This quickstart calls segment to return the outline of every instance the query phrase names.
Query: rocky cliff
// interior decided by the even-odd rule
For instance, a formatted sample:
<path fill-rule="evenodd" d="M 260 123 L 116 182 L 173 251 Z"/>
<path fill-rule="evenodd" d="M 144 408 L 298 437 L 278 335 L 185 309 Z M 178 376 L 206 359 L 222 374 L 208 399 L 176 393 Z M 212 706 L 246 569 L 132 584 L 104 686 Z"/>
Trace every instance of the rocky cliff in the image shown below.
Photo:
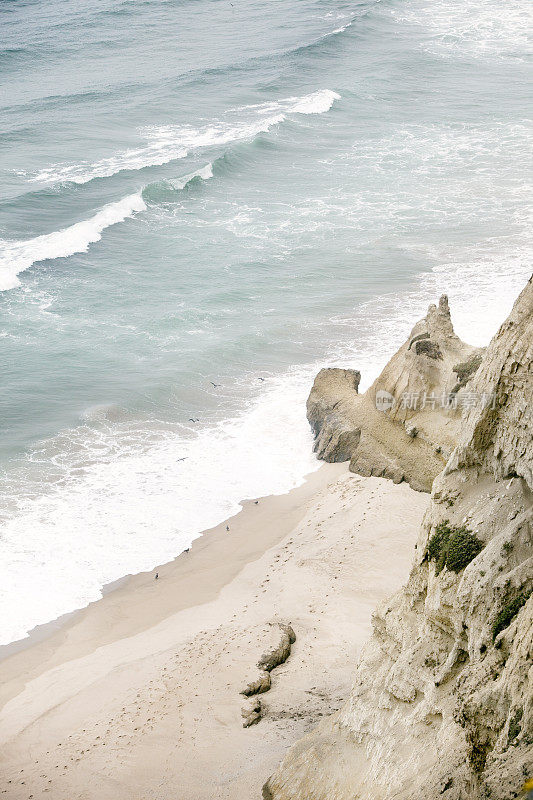
<path fill-rule="evenodd" d="M 518 796 L 525 779 L 533 776 L 533 372 L 533 286 L 530 279 L 511 314 L 492 341 L 469 387 L 478 398 L 463 421 L 458 444 L 433 486 L 431 502 L 418 538 L 412 570 L 406 587 L 374 612 L 372 636 L 356 669 L 354 688 L 345 706 L 294 746 L 264 788 L 264 797 L 276 800 L 469 800 L 508 800 Z M 382 376 L 386 386 L 393 385 L 392 369 Z"/>
<path fill-rule="evenodd" d="M 353 370 L 324 369 L 317 375 L 307 403 L 308 418 L 315 434 L 315 450 L 320 458 L 330 462 L 350 460 L 350 469 L 360 474 L 389 477 L 396 482 L 406 480 L 417 490 L 430 491 L 433 479 L 442 470 L 447 457 L 456 445 L 464 402 L 470 395 L 469 382 L 481 363 L 481 351 L 464 343 L 454 333 L 447 298 L 442 296 L 438 306 L 431 305 L 425 318 L 416 324 L 407 340 L 390 361 L 379 377 L 364 395 L 357 394 L 361 374 Z"/>

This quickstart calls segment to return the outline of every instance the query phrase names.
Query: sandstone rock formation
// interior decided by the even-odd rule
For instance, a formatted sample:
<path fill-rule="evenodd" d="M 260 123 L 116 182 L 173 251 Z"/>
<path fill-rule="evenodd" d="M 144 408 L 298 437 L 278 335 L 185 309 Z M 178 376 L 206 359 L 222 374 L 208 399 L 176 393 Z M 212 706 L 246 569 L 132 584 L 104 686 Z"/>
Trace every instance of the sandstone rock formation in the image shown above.
<path fill-rule="evenodd" d="M 270 673 L 266 671 L 261 671 L 258 678 L 247 684 L 241 692 L 241 694 L 248 697 L 269 691 L 271 687 L 271 680 Z"/>
<path fill-rule="evenodd" d="M 354 370 L 324 369 L 317 375 L 307 403 L 307 415 L 316 437 L 315 450 L 322 459 L 332 462 L 350 460 L 350 469 L 360 474 L 388 477 L 397 482 L 407 480 L 414 489 L 429 491 L 434 478 L 443 468 L 446 458 L 456 445 L 460 425 L 462 401 L 466 399 L 467 386 L 480 363 L 480 351 L 462 342 L 454 333 L 447 298 L 442 296 L 438 306 L 431 305 L 425 318 L 416 324 L 406 342 L 392 358 L 379 377 L 364 395 L 358 395 L 360 373 Z"/>
<path fill-rule="evenodd" d="M 495 397 L 495 402 L 472 407 L 463 423 L 458 445 L 434 484 L 431 502 L 419 536 L 413 568 L 406 586 L 374 613 L 373 634 L 356 669 L 354 689 L 344 708 L 323 722 L 290 750 L 281 766 L 265 785 L 263 797 L 275 800 L 477 800 L 512 800 L 533 772 L 533 310 L 533 286 L 531 279 L 518 299 L 511 314 L 492 341 L 470 385 L 477 394 Z M 446 360 L 441 340 L 434 338 L 427 317 L 428 331 Z M 393 387 L 393 376 L 383 374 L 383 385 Z M 446 314 L 441 300 L 441 310 L 431 311 L 432 316 Z"/>
<path fill-rule="evenodd" d="M 293 629 L 291 625 L 286 623 L 277 623 L 281 632 L 281 636 L 279 642 L 275 648 L 263 654 L 257 665 L 260 670 L 264 670 L 270 672 L 278 666 L 285 662 L 289 656 L 291 651 L 291 645 L 297 640 Z"/>
<path fill-rule="evenodd" d="M 241 710 L 241 715 L 243 719 L 243 727 L 247 728 L 258 723 L 262 717 L 262 707 L 261 700 L 257 698 L 253 698 L 247 706 L 243 706 Z"/>
<path fill-rule="evenodd" d="M 247 684 L 240 694 L 253 699 L 248 705 L 242 708 L 241 713 L 244 719 L 243 727 L 248 727 L 259 722 L 263 714 L 261 702 L 254 696 L 271 690 L 271 672 L 287 660 L 291 652 L 292 645 L 296 640 L 296 636 L 290 623 L 277 621 L 268 624 L 273 628 L 277 629 L 279 637 L 276 643 L 260 657 L 257 667 L 260 671 L 258 677 Z"/>

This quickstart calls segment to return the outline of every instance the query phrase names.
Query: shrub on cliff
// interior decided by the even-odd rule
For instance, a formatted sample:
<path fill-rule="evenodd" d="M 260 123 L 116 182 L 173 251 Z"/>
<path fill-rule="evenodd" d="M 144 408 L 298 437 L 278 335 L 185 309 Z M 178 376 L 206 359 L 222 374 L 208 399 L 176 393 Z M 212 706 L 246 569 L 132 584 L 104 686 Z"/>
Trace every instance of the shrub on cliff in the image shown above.
<path fill-rule="evenodd" d="M 427 551 L 428 559 L 436 561 L 436 571 L 438 575 L 444 566 L 445 562 L 446 554 L 452 529 L 450 528 L 448 519 L 437 525 L 433 534 L 429 539 Z"/>
<path fill-rule="evenodd" d="M 511 622 L 528 600 L 532 593 L 532 589 L 523 589 L 506 596 L 504 605 L 496 617 L 492 630 L 492 636 L 494 642 L 500 632 L 509 626 Z"/>
<path fill-rule="evenodd" d="M 427 551 L 428 559 L 436 561 L 436 574 L 440 573 L 445 566 L 450 570 L 457 573 L 464 569 L 481 551 L 484 546 L 483 542 L 474 534 L 465 527 L 454 527 L 449 525 L 449 520 L 445 520 L 437 525 L 433 534 L 429 539 Z"/>
<path fill-rule="evenodd" d="M 452 391 L 454 394 L 464 387 L 480 366 L 482 359 L 482 354 L 476 353 L 467 360 L 453 367 L 453 372 L 455 372 L 459 381 Z"/>
<path fill-rule="evenodd" d="M 463 569 L 480 553 L 484 546 L 483 542 L 474 534 L 469 531 L 465 528 L 458 528 L 451 534 L 446 557 L 446 567 L 451 570 L 457 573 Z"/>

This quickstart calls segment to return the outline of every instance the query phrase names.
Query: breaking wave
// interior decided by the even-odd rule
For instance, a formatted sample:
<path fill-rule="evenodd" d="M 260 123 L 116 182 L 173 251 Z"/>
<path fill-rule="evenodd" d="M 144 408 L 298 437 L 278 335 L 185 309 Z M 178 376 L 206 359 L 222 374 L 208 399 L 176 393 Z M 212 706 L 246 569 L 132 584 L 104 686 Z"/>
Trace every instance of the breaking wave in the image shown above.
<path fill-rule="evenodd" d="M 69 182 L 84 184 L 94 179 L 109 177 L 123 171 L 140 170 L 148 167 L 159 166 L 184 157 L 199 149 L 241 140 L 252 139 L 260 133 L 264 133 L 285 120 L 287 114 L 321 114 L 330 110 L 335 100 L 340 99 L 340 94 L 325 88 L 302 97 L 290 97 L 280 101 L 242 107 L 229 112 L 220 120 L 216 120 L 201 128 L 188 125 L 151 125 L 140 129 L 139 133 L 145 141 L 145 145 L 123 151 L 93 163 L 52 165 L 29 177 L 28 181 L 46 184 Z"/>
<path fill-rule="evenodd" d="M 0 240 L 0 292 L 16 287 L 19 283 L 18 274 L 32 266 L 34 263 L 57 258 L 65 258 L 77 253 L 86 252 L 91 244 L 100 240 L 105 229 L 122 221 L 140 211 L 145 210 L 146 206 L 139 192 L 105 206 L 89 219 L 81 221 L 61 230 L 39 236 L 29 240 L 17 241 Z"/>

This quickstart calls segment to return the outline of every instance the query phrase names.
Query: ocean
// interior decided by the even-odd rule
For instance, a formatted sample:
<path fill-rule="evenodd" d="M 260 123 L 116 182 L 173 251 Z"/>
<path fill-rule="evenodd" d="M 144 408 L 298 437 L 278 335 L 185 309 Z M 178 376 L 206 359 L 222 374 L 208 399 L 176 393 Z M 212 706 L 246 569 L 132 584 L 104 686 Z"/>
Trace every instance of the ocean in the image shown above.
<path fill-rule="evenodd" d="M 290 490 L 317 468 L 304 404 L 316 371 L 324 364 L 360 368 L 366 388 L 430 304 L 447 292 L 457 333 L 471 344 L 487 344 L 531 272 L 529 222 L 532 128 L 527 113 L 531 68 L 527 37 L 533 14 L 528 0 L 184 0 L 0 0 L 1 148 L 0 179 L 0 482 L 0 645 L 23 638 L 35 627 L 100 598 L 104 584 L 173 559 L 204 530 L 238 512 L 241 500 Z"/>

